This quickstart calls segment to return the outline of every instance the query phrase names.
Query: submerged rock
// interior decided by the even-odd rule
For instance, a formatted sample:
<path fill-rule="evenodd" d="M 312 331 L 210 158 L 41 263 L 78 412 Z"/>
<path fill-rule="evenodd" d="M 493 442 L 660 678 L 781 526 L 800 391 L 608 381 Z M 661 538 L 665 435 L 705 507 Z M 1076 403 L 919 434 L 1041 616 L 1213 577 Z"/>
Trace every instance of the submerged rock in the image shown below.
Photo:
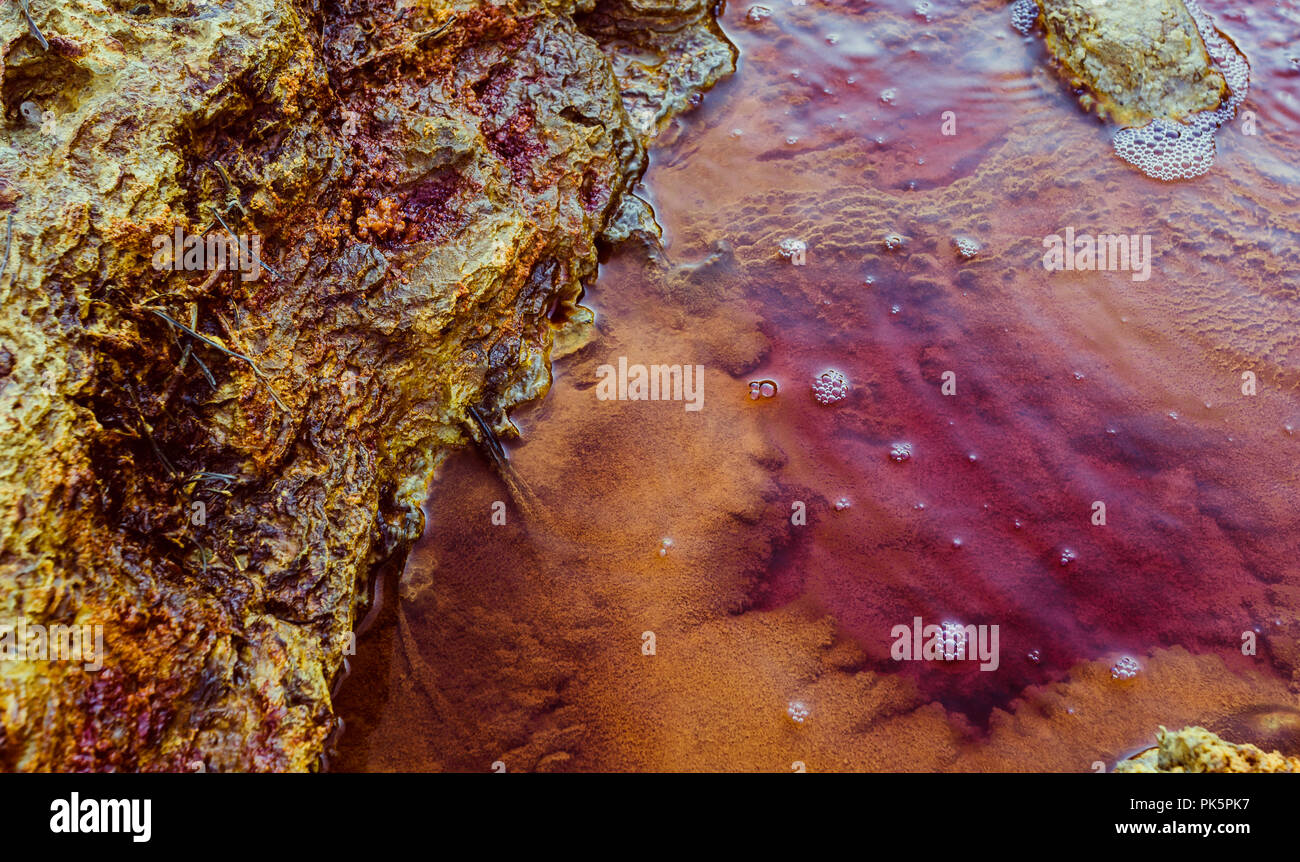
<path fill-rule="evenodd" d="M 334 721 L 330 696 L 374 572 L 422 532 L 424 492 L 445 451 L 483 433 L 466 418 L 475 410 L 494 431 L 509 430 L 506 409 L 546 391 L 553 333 L 596 272 L 597 244 L 653 223 L 629 190 L 643 169 L 646 140 L 733 66 L 734 53 L 701 3 L 437 2 L 423 5 L 252 1 L 231 9 L 203 4 L 159 4 L 140 14 L 89 0 L 32 10 L 40 40 L 19 14 L 0 21 L 5 140 L 0 144 L 0 227 L 8 226 L 0 311 L 0 634 L 20 626 L 102 626 L 102 671 L 15 647 L 0 664 L 0 770 L 300 770 L 316 768 Z M 202 254 L 230 233 L 243 237 L 241 271 L 221 272 Z M 636 86 L 615 77 L 625 43 L 639 48 Z"/>
<path fill-rule="evenodd" d="M 1185 772 L 1218 773 L 1269 772 L 1300 772 L 1300 757 L 1287 757 L 1277 752 L 1266 752 L 1253 745 L 1231 743 L 1200 727 L 1188 727 L 1173 733 L 1162 726 L 1157 736 L 1157 746 L 1118 764 L 1113 771 L 1121 773 Z"/>

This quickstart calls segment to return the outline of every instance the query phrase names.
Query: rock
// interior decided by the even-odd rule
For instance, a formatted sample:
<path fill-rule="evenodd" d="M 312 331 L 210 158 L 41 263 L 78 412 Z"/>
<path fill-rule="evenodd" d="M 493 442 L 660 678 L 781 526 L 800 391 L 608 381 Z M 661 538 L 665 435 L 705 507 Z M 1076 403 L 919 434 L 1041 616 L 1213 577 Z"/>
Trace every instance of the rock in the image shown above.
<path fill-rule="evenodd" d="M 435 469 L 449 448 L 467 443 L 470 408 L 501 432 L 511 405 L 546 392 L 554 305 L 572 302 L 596 273 L 597 244 L 646 226 L 648 210 L 631 196 L 649 136 L 733 66 L 734 54 L 701 2 L 621 3 L 432 3 L 417 7 L 252 0 L 233 9 L 200 3 L 162 3 L 139 15 L 93 0 L 32 9 L 48 52 L 16 13 L 0 20 L 5 138 L 0 145 L 0 219 L 12 218 L 12 242 L 0 283 L 0 625 L 102 625 L 104 669 L 41 659 L 0 661 L 0 770 L 41 770 L 275 770 L 312 770 L 335 723 L 329 693 L 377 565 L 403 553 L 424 526 L 420 507 Z M 226 235 L 225 223 L 265 265 L 228 273 L 167 268 L 159 237 Z M 620 81 L 623 39 L 663 61 Z"/>
<path fill-rule="evenodd" d="M 1157 746 L 1118 764 L 1114 771 L 1118 773 L 1193 772 L 1241 773 L 1246 772 L 1300 772 L 1300 757 L 1286 757 L 1277 752 L 1265 752 L 1256 746 L 1248 744 L 1240 745 L 1231 743 L 1200 727 L 1188 727 L 1172 733 L 1162 726 L 1157 736 Z"/>
<path fill-rule="evenodd" d="M 1180 119 L 1194 113 L 1217 108 L 1230 94 L 1223 74 L 1215 68 L 1195 21 L 1181 0 L 1112 0 L 1103 4 L 1086 0 L 1037 0 L 1048 48 L 1074 86 L 1087 90 L 1081 98 L 1085 108 L 1092 108 L 1121 125 L 1142 125 L 1155 118 Z"/>

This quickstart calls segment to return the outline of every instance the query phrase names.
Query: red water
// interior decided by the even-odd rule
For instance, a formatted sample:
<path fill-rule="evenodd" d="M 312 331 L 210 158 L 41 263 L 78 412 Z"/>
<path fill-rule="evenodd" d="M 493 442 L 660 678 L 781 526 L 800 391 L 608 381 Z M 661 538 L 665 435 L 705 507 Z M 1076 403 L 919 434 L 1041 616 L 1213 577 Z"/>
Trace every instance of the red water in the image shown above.
<path fill-rule="evenodd" d="M 1220 131 L 1218 165 L 1200 180 L 1167 185 L 1145 177 L 1111 155 L 1108 128 L 1082 112 L 1050 69 L 1038 38 L 1015 33 L 1002 3 L 780 3 L 757 25 L 741 6 L 726 9 L 723 26 L 741 49 L 741 70 L 665 133 L 642 187 L 664 228 L 664 263 L 628 247 L 611 258 L 588 302 L 598 311 L 598 337 L 557 365 L 552 393 L 527 416 L 511 461 L 549 511 L 546 522 L 493 527 L 485 514 L 505 490 L 474 457 L 455 460 L 433 490 L 428 529 L 342 694 L 341 768 L 484 768 L 499 757 L 523 768 L 784 768 L 792 756 L 838 768 L 1086 768 L 1141 746 L 1159 723 L 1198 722 L 1281 748 L 1299 748 L 1294 680 L 1300 663 L 1300 526 L 1296 518 L 1300 295 L 1299 11 L 1281 4 L 1203 4 L 1252 61 L 1252 88 L 1237 122 Z M 597 402 L 596 367 L 622 356 L 643 363 L 701 362 L 706 368 L 705 409 L 696 415 L 673 403 Z M 914 619 L 1000 626 L 1000 668 L 981 673 L 972 662 L 892 662 L 891 629 Z M 1123 272 L 1045 272 L 1042 239 L 1069 226 L 1081 233 L 1150 234 L 1154 260 L 1147 282 Z M 850 396 L 828 407 L 813 400 L 811 381 L 829 368 L 849 378 Z M 802 697 L 813 708 L 804 728 L 780 719 L 788 701 Z M 1107 668 L 1123 655 L 1139 660 L 1136 681 L 1111 680 Z M 784 238 L 806 242 L 806 265 L 795 266 L 777 252 Z M 776 398 L 749 401 L 749 380 L 778 381 Z M 680 647 L 640 656 L 642 629 Z M 1242 371 L 1258 375 L 1258 394 L 1242 395 Z M 794 501 L 807 505 L 807 526 L 789 523 Z M 1244 632 L 1257 633 L 1258 655 L 1241 655 Z M 979 243 L 969 261 L 953 245 L 960 237 Z M 1094 501 L 1106 504 L 1106 525 L 1092 524 Z M 955 373 L 956 395 L 941 393 L 944 372 Z M 888 457 L 898 443 L 911 445 L 909 461 Z"/>

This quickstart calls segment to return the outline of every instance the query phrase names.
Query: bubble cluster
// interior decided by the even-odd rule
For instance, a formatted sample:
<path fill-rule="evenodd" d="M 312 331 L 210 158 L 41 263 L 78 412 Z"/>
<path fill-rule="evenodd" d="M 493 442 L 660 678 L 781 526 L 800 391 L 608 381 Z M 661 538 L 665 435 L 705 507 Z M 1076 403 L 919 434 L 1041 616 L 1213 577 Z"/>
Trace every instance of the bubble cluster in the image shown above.
<path fill-rule="evenodd" d="M 880 101 L 884 104 L 891 105 L 895 103 L 897 98 L 897 92 L 896 88 L 887 88 L 880 94 Z"/>
<path fill-rule="evenodd" d="M 896 250 L 902 247 L 905 242 L 905 238 L 901 235 L 897 233 L 888 233 L 883 240 L 884 245 L 887 250 Z"/>
<path fill-rule="evenodd" d="M 1128 680 L 1133 679 L 1137 675 L 1141 668 L 1138 662 L 1132 657 L 1124 656 L 1116 664 L 1111 667 L 1111 674 L 1113 679 L 1118 680 Z"/>
<path fill-rule="evenodd" d="M 757 400 L 761 398 L 770 398 L 775 396 L 778 391 L 778 387 L 775 381 L 768 379 L 752 381 L 749 384 L 749 396 L 751 400 Z"/>
<path fill-rule="evenodd" d="M 1041 651 L 1035 648 L 1030 650 L 1027 654 L 1027 658 L 1031 663 L 1036 664 L 1040 663 L 1041 659 Z"/>
<path fill-rule="evenodd" d="M 1072 549 L 1068 548 L 1063 548 L 1059 556 L 1059 565 L 1063 567 L 1067 566 L 1077 558 L 1076 552 Z"/>
<path fill-rule="evenodd" d="M 905 462 L 911 459 L 913 452 L 913 447 L 911 443 L 903 442 L 899 442 L 892 445 L 889 452 L 890 459 L 899 463 Z"/>
<path fill-rule="evenodd" d="M 844 375 L 838 371 L 829 370 L 822 373 L 813 383 L 813 390 L 814 396 L 818 402 L 827 405 L 833 404 L 845 398 L 849 390 L 849 384 Z"/>
<path fill-rule="evenodd" d="M 980 244 L 975 240 L 969 237 L 963 236 L 958 236 L 953 238 L 952 242 L 958 256 L 964 260 L 969 260 L 975 257 L 981 249 Z"/>
<path fill-rule="evenodd" d="M 788 238 L 782 240 L 779 244 L 778 249 L 782 257 L 794 261 L 801 260 L 807 249 L 807 245 L 804 241 L 793 238 Z"/>
<path fill-rule="evenodd" d="M 1219 34 L 1212 21 L 1194 0 L 1187 0 L 1186 7 L 1192 16 L 1213 63 L 1226 80 L 1229 96 L 1217 109 L 1196 113 L 1183 122 L 1158 117 L 1144 127 L 1119 129 L 1113 136 L 1113 145 L 1117 155 L 1151 177 L 1162 180 L 1191 179 L 1207 173 L 1215 161 L 1215 134 L 1219 127 L 1231 120 L 1247 93 L 1249 81 L 1249 67 L 1245 59 L 1232 43 Z"/>
<path fill-rule="evenodd" d="M 1029 35 L 1032 31 L 1039 13 L 1038 5 L 1032 0 L 1015 0 L 1010 9 L 1011 21 L 1016 30 L 1023 35 Z"/>
<path fill-rule="evenodd" d="M 941 626 L 941 637 L 944 660 L 965 660 L 967 649 L 967 640 L 966 629 L 960 622 L 944 622 Z"/>
<path fill-rule="evenodd" d="M 766 6 L 760 5 L 749 6 L 746 16 L 747 20 L 751 23 L 760 23 L 772 15 L 772 10 Z"/>
<path fill-rule="evenodd" d="M 663 538 L 658 552 L 661 557 L 666 556 L 667 552 L 674 544 L 671 538 L 666 537 Z"/>
<path fill-rule="evenodd" d="M 1208 172 L 1214 163 L 1215 151 L 1214 135 L 1219 123 L 1208 120 L 1206 114 L 1193 115 L 1188 124 L 1161 118 L 1139 128 L 1118 129 L 1113 136 L 1114 151 L 1119 157 L 1153 178 L 1167 181 L 1196 178 Z"/>
<path fill-rule="evenodd" d="M 841 497 L 835 502 L 834 507 L 837 511 L 844 511 L 851 507 L 851 503 L 847 497 Z"/>
<path fill-rule="evenodd" d="M 810 708 L 802 701 L 792 701 L 788 704 L 787 713 L 791 720 L 797 724 L 802 724 L 809 716 L 811 712 Z"/>

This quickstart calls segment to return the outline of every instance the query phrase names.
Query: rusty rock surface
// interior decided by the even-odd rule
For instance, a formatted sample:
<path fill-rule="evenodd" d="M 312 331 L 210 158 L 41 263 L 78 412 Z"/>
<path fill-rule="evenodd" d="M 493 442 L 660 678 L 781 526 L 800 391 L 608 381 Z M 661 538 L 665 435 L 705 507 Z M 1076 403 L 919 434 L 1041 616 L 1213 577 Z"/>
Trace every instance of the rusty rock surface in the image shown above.
<path fill-rule="evenodd" d="M 1113 0 L 1104 4 L 1085 0 L 1036 0 L 1048 47 L 1075 88 L 1083 88 L 1082 104 L 1121 125 L 1141 125 L 1155 118 L 1177 119 L 1218 107 L 1229 95 L 1226 79 L 1214 65 L 1194 19 L 1181 0 Z"/>
<path fill-rule="evenodd" d="M 1136 757 L 1119 763 L 1113 771 L 1121 773 L 1225 773 L 1300 772 L 1300 757 L 1287 757 L 1277 752 L 1266 752 L 1254 745 L 1230 743 L 1201 727 L 1188 727 L 1173 733 L 1162 726 L 1157 736 L 1157 746 Z"/>
<path fill-rule="evenodd" d="M 205 2 L 82 0 L 32 9 L 40 39 L 14 6 L 0 23 L 4 137 L 0 152 L 0 227 L 8 227 L 0 308 L 0 625 L 102 625 L 104 669 L 41 659 L 0 661 L 0 770 L 310 770 L 335 724 L 330 695 L 374 571 L 421 534 L 423 495 L 443 454 L 477 434 L 470 410 L 504 434 L 509 407 L 546 391 L 553 334 L 595 274 L 598 245 L 653 226 L 648 207 L 632 195 L 650 135 L 734 67 L 734 54 L 702 2 L 278 2 L 251 0 L 233 9 Z M 241 234 L 260 240 L 260 266 L 237 271 L 170 269 L 158 237 Z"/>

